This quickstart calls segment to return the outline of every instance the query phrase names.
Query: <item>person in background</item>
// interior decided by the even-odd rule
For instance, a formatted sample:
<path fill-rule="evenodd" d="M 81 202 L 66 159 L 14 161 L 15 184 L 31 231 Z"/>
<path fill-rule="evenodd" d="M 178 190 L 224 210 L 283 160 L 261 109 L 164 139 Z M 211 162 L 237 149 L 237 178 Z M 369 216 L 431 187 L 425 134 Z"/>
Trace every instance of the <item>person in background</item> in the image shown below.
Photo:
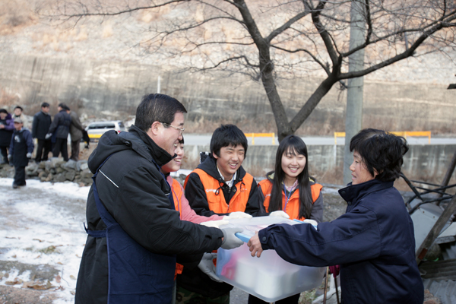
<path fill-rule="evenodd" d="M 149 94 L 144 96 L 137 109 L 135 122 L 127 132 L 118 133 L 113 130 L 104 133 L 88 161 L 89 168 L 94 175 L 87 201 L 87 239 L 82 257 L 77 281 L 75 304 L 108 303 L 145 303 L 170 304 L 172 300 L 176 262 L 199 263 L 204 253 L 220 248 L 229 249 L 240 247 L 243 243 L 234 235 L 242 229 L 233 228 L 219 229 L 195 224 L 181 220 L 175 206 L 171 189 L 159 167 L 173 160 L 175 142 L 183 136 L 186 108 L 177 100 L 164 94 Z"/>
<path fill-rule="evenodd" d="M 23 108 L 20 106 L 16 106 L 13 111 L 12 119 L 18 118 L 22 118 L 21 119 L 23 122 L 23 127 L 25 128 L 29 128 L 28 119 L 26 115 L 24 114 L 23 113 Z"/>
<path fill-rule="evenodd" d="M 14 129 L 14 121 L 11 116 L 7 111 L 6 109 L 0 109 L 0 148 L 2 159 L 0 159 L 0 164 L 7 163 L 8 163 L 8 149 L 11 143 L 11 139 Z"/>
<path fill-rule="evenodd" d="M 192 208 L 197 214 L 205 216 L 220 215 L 228 215 L 232 212 L 244 212 L 253 216 L 266 215 L 260 202 L 257 184 L 252 175 L 248 174 L 242 166 L 243 161 L 247 152 L 248 143 L 244 134 L 236 125 L 223 125 L 215 130 L 212 136 L 210 146 L 211 153 L 187 178 L 184 186 L 185 194 Z M 228 284 L 216 282 L 198 269 L 184 269 L 183 273 L 177 279 L 177 296 L 190 302 L 194 301 L 200 303 L 229 303 L 230 290 L 234 287 Z"/>
<path fill-rule="evenodd" d="M 67 113 L 70 115 L 71 119 L 70 131 L 71 139 L 71 154 L 70 159 L 77 161 L 79 160 L 80 144 L 81 140 L 83 136 L 84 127 L 81 123 L 79 118 L 76 112 L 72 111 L 68 108 Z"/>
<path fill-rule="evenodd" d="M 371 129 L 363 129 L 349 141 L 354 160 L 350 167 L 352 174 L 352 181 L 347 187 L 340 189 L 339 193 L 347 203 L 346 213 L 333 221 L 320 223 L 316 230 L 310 225 L 273 225 L 259 231 L 247 242 L 252 255 L 260 257 L 263 250 L 274 249 L 286 261 L 300 265 L 320 267 L 330 265 L 340 265 L 340 278 L 342 293 L 342 302 L 351 304 L 364 303 L 380 304 L 389 303 L 423 303 L 424 288 L 415 258 L 415 243 L 413 223 L 406 209 L 402 196 L 393 186 L 394 182 L 400 175 L 404 154 L 409 150 L 405 139 L 381 130 Z"/>
<path fill-rule="evenodd" d="M 53 157 L 58 157 L 61 152 L 64 161 L 68 161 L 68 151 L 67 140 L 70 128 L 71 122 L 71 117 L 66 111 L 70 108 L 61 102 L 58 106 L 59 113 L 56 114 L 52 123 L 45 138 L 48 139 L 52 138 L 52 140 L 54 143 L 53 153 Z"/>
<path fill-rule="evenodd" d="M 47 134 L 52 122 L 52 118 L 49 114 L 50 106 L 46 101 L 41 104 L 41 111 L 35 114 L 33 119 L 32 128 L 32 138 L 37 138 L 37 147 L 35 160 L 37 164 L 42 161 L 47 161 L 49 153 L 51 149 L 51 140 L 46 138 L 46 134 Z"/>
<path fill-rule="evenodd" d="M 304 220 L 309 219 L 315 220 L 316 224 L 323 221 L 323 197 L 321 194 L 322 185 L 316 183 L 310 178 L 308 170 L 308 157 L 307 148 L 303 140 L 299 137 L 290 134 L 281 141 L 276 153 L 275 171 L 269 172 L 266 179 L 262 180 L 258 186 L 264 197 L 264 205 L 266 212 L 276 212 L 281 210 L 287 214 L 290 219 Z M 299 300 L 300 294 L 295 295 L 275 302 L 278 304 L 297 304 Z M 250 294 L 248 303 L 267 303 L 251 295 Z"/>
<path fill-rule="evenodd" d="M 20 186 L 26 186 L 25 175 L 25 167 L 27 166 L 32 154 L 34 147 L 33 140 L 31 134 L 29 130 L 23 127 L 23 123 L 21 117 L 16 117 L 14 120 L 14 124 L 15 130 L 12 135 L 10 147 L 9 161 L 13 164 L 15 168 L 15 172 L 14 179 L 12 187 L 16 189 Z"/>

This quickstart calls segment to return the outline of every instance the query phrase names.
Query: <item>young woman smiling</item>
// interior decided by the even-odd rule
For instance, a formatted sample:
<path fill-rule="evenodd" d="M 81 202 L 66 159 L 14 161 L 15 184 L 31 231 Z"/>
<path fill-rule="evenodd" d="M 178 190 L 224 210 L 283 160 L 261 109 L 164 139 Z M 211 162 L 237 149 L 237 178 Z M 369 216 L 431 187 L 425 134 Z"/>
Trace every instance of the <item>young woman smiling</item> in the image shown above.
<path fill-rule="evenodd" d="M 259 187 L 264 197 L 264 204 L 265 210 L 273 215 L 277 213 L 278 215 L 286 213 L 290 219 L 297 219 L 301 220 L 310 219 L 321 222 L 323 218 L 323 198 L 320 192 L 323 187 L 310 178 L 308 170 L 308 157 L 307 148 L 303 140 L 299 137 L 291 135 L 283 139 L 278 148 L 276 155 L 275 171 L 269 172 L 266 179 L 259 183 Z M 275 302 L 278 304 L 294 304 L 298 303 L 300 294 L 298 294 Z M 251 295 L 250 294 L 248 304 L 265 303 L 265 302 Z"/>
<path fill-rule="evenodd" d="M 275 171 L 267 173 L 267 178 L 258 184 L 264 196 L 264 206 L 267 212 L 272 212 L 280 210 L 284 211 L 292 219 L 297 219 L 301 220 L 308 219 L 312 219 L 318 222 L 322 222 L 323 210 L 323 198 L 320 194 L 322 186 L 310 178 L 308 170 L 308 159 L 307 148 L 303 140 L 299 137 L 291 135 L 282 140 L 277 150 L 276 157 Z"/>

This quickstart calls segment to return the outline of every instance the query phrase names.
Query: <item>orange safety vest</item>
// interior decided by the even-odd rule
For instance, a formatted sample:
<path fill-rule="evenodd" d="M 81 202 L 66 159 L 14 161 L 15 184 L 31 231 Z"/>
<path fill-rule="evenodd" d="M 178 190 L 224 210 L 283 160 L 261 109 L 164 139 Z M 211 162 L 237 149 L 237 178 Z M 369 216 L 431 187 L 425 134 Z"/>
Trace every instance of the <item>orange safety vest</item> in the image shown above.
<path fill-rule="evenodd" d="M 173 180 L 172 184 L 170 185 L 173 196 L 174 206 L 175 204 L 175 210 L 179 212 L 181 220 L 182 218 L 182 204 L 181 199 L 183 195 L 183 192 L 181 186 L 179 182 L 173 178 L 172 180 Z"/>
<path fill-rule="evenodd" d="M 182 204 L 181 200 L 183 193 L 182 189 L 179 182 L 177 180 L 173 179 L 172 178 L 173 181 L 171 185 L 171 191 L 172 191 L 175 208 L 179 213 L 180 215 L 181 220 L 182 218 Z M 182 264 L 176 263 L 176 266 L 174 279 L 176 279 L 177 275 L 182 273 L 183 271 L 184 266 Z"/>
<path fill-rule="evenodd" d="M 287 203 L 285 212 L 290 216 L 290 219 L 295 219 L 304 220 L 305 217 L 299 218 L 299 208 L 300 204 L 299 199 L 299 190 L 293 192 Z M 270 212 L 268 210 L 271 196 L 272 188 L 272 182 L 267 179 L 260 181 L 259 185 L 263 193 L 265 199 L 264 201 L 264 205 L 266 212 Z M 310 186 L 311 190 L 312 198 L 312 204 L 317 200 L 320 195 L 321 189 L 322 189 L 322 185 L 315 183 Z M 282 189 L 282 206 L 285 206 L 286 199 L 284 191 Z"/>
<path fill-rule="evenodd" d="M 201 169 L 196 169 L 191 173 L 197 173 L 199 176 L 206 193 L 209 209 L 210 210 L 216 213 L 228 213 L 240 211 L 241 212 L 245 212 L 245 211 L 253 181 L 253 176 L 247 173 L 243 178 L 241 182 L 239 182 L 235 185 L 236 189 L 236 192 L 228 204 L 227 204 L 219 181 Z M 185 180 L 184 189 L 187 183 L 189 175 Z"/>

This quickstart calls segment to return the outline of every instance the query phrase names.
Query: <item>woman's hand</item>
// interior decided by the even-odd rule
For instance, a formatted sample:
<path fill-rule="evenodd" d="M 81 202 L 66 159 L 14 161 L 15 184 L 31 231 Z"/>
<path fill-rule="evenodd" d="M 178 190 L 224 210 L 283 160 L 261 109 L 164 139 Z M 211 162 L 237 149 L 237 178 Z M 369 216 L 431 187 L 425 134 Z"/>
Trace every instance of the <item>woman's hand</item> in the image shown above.
<path fill-rule="evenodd" d="M 247 244 L 251 253 L 251 256 L 254 257 L 255 255 L 259 258 L 260 257 L 263 250 L 262 247 L 261 243 L 259 239 L 258 232 L 256 232 L 254 236 L 251 238 Z"/>

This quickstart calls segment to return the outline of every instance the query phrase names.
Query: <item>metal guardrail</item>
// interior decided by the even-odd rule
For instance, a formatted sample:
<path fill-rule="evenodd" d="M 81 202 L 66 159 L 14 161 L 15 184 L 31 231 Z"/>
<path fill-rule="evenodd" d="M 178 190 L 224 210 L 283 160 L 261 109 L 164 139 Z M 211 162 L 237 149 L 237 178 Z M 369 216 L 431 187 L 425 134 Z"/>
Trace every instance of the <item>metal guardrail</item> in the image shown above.
<path fill-rule="evenodd" d="M 430 145 L 431 135 L 431 131 L 393 131 L 391 132 L 387 132 L 398 136 L 403 136 L 404 138 L 411 137 L 428 137 L 428 142 Z M 337 145 L 337 137 L 345 137 L 345 132 L 334 132 L 334 144 Z"/>
<path fill-rule="evenodd" d="M 256 144 L 255 143 L 255 137 L 271 137 L 272 139 L 272 145 L 275 145 L 275 133 L 245 133 L 246 138 L 247 137 L 251 137 L 252 139 L 252 145 Z"/>

